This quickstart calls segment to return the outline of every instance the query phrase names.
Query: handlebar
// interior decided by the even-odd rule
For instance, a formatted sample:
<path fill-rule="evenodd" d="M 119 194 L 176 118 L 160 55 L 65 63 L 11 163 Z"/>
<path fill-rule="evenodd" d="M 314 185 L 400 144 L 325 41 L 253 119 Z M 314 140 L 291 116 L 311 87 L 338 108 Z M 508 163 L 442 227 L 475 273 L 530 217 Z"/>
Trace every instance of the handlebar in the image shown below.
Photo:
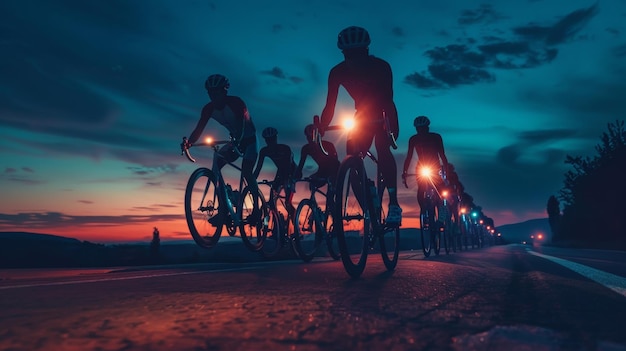
<path fill-rule="evenodd" d="M 234 139 L 226 140 L 220 140 L 208 142 L 199 142 L 194 144 L 190 144 L 187 137 L 183 137 L 183 141 L 181 144 L 181 155 L 185 155 L 188 160 L 195 163 L 196 161 L 191 155 L 189 149 L 195 146 L 207 146 L 212 148 L 216 151 L 218 150 L 220 145 L 231 144 L 235 144 Z M 236 145 L 234 149 L 240 158 L 243 154 Z"/>
<path fill-rule="evenodd" d="M 396 137 L 391 130 L 389 119 L 387 117 L 385 111 L 383 111 L 382 119 L 361 123 L 364 125 L 371 125 L 376 124 L 382 121 L 384 125 L 384 129 L 386 132 L 390 142 L 391 147 L 394 149 L 398 148 Z M 328 153 L 323 146 L 322 142 L 322 138 L 321 134 L 319 130 L 320 124 L 320 119 L 319 115 L 315 115 L 313 125 L 314 125 L 313 134 L 313 138 L 322 152 L 326 155 L 328 155 Z M 334 130 L 340 130 L 344 128 L 339 125 L 330 125 L 326 127 L 325 131 Z"/>

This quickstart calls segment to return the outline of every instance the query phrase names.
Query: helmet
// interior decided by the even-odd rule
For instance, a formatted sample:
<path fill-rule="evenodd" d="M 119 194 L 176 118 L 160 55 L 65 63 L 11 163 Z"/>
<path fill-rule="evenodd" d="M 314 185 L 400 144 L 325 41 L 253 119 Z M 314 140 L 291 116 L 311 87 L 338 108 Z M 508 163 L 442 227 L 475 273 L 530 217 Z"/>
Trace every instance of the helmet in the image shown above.
<path fill-rule="evenodd" d="M 339 49 L 343 50 L 347 49 L 360 48 L 367 48 L 371 41 L 369 34 L 365 28 L 355 26 L 351 26 L 344 29 L 339 33 L 337 45 Z"/>
<path fill-rule="evenodd" d="M 228 78 L 223 75 L 219 74 L 214 74 L 209 76 L 205 82 L 205 87 L 207 90 L 220 88 L 227 89 L 228 89 L 230 85 L 229 82 Z"/>
<path fill-rule="evenodd" d="M 304 132 L 305 136 L 307 136 L 308 137 L 313 135 L 314 126 L 313 124 L 309 124 L 305 127 Z"/>
<path fill-rule="evenodd" d="M 414 119 L 414 127 L 423 127 L 428 126 L 430 125 L 430 121 L 428 117 L 424 116 L 419 116 Z"/>
<path fill-rule="evenodd" d="M 262 136 L 263 138 L 267 138 L 276 137 L 278 133 L 277 129 L 272 127 L 266 127 L 262 132 Z"/>

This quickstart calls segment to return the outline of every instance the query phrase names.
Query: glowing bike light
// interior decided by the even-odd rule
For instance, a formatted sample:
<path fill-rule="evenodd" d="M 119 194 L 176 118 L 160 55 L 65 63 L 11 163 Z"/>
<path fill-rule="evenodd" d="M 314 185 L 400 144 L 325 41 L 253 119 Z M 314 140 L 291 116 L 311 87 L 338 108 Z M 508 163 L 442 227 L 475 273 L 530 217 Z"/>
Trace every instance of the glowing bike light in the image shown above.
<path fill-rule="evenodd" d="M 213 141 L 214 140 L 210 137 L 207 137 L 206 139 L 205 137 L 205 141 L 207 144 L 211 144 Z"/>
<path fill-rule="evenodd" d="M 430 178 L 432 174 L 432 170 L 428 167 L 422 167 L 420 170 L 420 175 L 424 177 Z"/>
<path fill-rule="evenodd" d="M 444 197 L 444 198 L 448 196 L 448 192 L 449 191 L 446 190 L 442 191 L 442 197 Z"/>
<path fill-rule="evenodd" d="M 343 120 L 343 128 L 348 131 L 353 129 L 355 125 L 355 123 L 354 119 L 350 118 Z"/>

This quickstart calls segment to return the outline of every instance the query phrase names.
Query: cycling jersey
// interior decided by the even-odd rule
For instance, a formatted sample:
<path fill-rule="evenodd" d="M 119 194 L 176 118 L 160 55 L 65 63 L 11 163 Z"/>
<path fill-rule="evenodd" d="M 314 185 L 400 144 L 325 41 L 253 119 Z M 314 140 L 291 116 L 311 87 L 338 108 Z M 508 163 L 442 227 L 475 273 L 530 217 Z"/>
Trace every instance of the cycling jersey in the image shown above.
<path fill-rule="evenodd" d="M 272 160 L 277 169 L 275 177 L 275 182 L 277 186 L 282 185 L 286 187 L 291 187 L 291 182 L 292 175 L 296 167 L 295 163 L 293 159 L 293 154 L 291 149 L 288 145 L 282 144 L 271 144 L 264 147 L 260 150 L 258 163 L 254 173 L 257 177 L 263 165 L 264 160 L 266 157 Z"/>
<path fill-rule="evenodd" d="M 419 174 L 419 169 L 423 166 L 429 166 L 433 172 L 437 172 L 441 169 L 442 165 L 447 168 L 448 162 L 444 151 L 443 142 L 440 134 L 426 131 L 418 133 L 410 138 L 407 156 L 404 163 L 403 173 L 406 173 L 411 161 L 414 152 L 417 152 L 418 160 L 416 167 L 416 173 Z M 424 193 L 428 185 L 431 181 L 439 191 L 443 184 L 442 178 L 435 173 L 430 179 L 423 177 L 417 176 L 418 189 L 417 190 L 417 198 L 421 208 L 424 206 Z"/>
<path fill-rule="evenodd" d="M 240 141 L 245 138 L 255 136 L 256 129 L 245 104 L 242 99 L 236 96 L 225 96 L 225 105 L 222 109 L 218 109 L 213 101 L 203 106 L 198 124 L 189 138 L 189 142 L 192 144 L 198 140 L 208 121 L 212 118 L 225 127 L 233 138 Z"/>
<path fill-rule="evenodd" d="M 389 64 L 385 61 L 371 55 L 366 56 L 353 58 L 343 61 L 332 68 L 329 75 L 327 103 L 321 115 L 321 129 L 323 130 L 329 125 L 333 118 L 339 86 L 343 86 L 354 101 L 356 111 L 355 118 L 356 125 L 359 131 L 372 130 L 379 127 L 369 125 L 359 128 L 359 121 L 373 122 L 380 119 L 382 124 L 382 114 L 384 110 L 390 123 L 392 131 L 397 138 L 398 130 L 397 110 L 393 100 L 392 72 Z"/>
<path fill-rule="evenodd" d="M 315 144 L 309 143 L 304 145 L 301 150 L 300 163 L 297 168 L 301 173 L 301 170 L 307 157 L 310 156 L 318 166 L 318 168 L 316 172 L 309 177 L 314 178 L 328 178 L 332 180 L 335 178 L 340 164 L 334 145 L 330 141 L 322 141 L 322 145 L 329 155 L 324 154 L 322 150 Z"/>

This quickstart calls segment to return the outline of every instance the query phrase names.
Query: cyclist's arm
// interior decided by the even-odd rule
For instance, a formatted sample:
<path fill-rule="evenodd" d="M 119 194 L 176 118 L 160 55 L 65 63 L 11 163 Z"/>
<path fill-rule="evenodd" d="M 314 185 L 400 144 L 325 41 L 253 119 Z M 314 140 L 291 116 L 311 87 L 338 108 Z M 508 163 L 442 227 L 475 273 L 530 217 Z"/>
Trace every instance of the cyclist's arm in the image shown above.
<path fill-rule="evenodd" d="M 438 138 L 439 148 L 439 156 L 441 160 L 444 170 L 447 174 L 448 166 L 448 160 L 446 154 L 445 156 L 445 152 L 442 139 L 440 135 Z"/>
<path fill-rule="evenodd" d="M 407 155 L 404 162 L 403 171 L 402 173 L 404 174 L 408 172 L 408 167 L 409 167 L 412 160 L 413 155 L 415 146 L 415 140 L 412 136 L 409 140 Z"/>
<path fill-rule="evenodd" d="M 333 68 L 330 72 L 328 80 L 328 87 L 326 104 L 322 112 L 320 120 L 321 128 L 321 132 L 325 131 L 326 127 L 328 127 L 332 121 L 336 105 L 340 83 L 336 72 L 336 68 Z"/>
<path fill-rule="evenodd" d="M 259 175 L 263 165 L 267 152 L 265 147 L 261 149 L 259 153 L 259 158 L 255 169 L 253 173 L 254 178 L 257 179 Z"/>
<path fill-rule="evenodd" d="M 202 110 L 200 118 L 195 128 L 188 138 L 188 143 L 193 144 L 199 139 L 211 116 L 213 109 L 212 104 L 206 104 Z"/>
<path fill-rule="evenodd" d="M 296 178 L 300 178 L 302 175 L 302 171 L 306 160 L 308 156 L 308 150 L 307 146 L 310 144 L 306 144 L 301 148 L 301 152 L 299 162 L 296 168 L 296 170 L 295 174 Z"/>

